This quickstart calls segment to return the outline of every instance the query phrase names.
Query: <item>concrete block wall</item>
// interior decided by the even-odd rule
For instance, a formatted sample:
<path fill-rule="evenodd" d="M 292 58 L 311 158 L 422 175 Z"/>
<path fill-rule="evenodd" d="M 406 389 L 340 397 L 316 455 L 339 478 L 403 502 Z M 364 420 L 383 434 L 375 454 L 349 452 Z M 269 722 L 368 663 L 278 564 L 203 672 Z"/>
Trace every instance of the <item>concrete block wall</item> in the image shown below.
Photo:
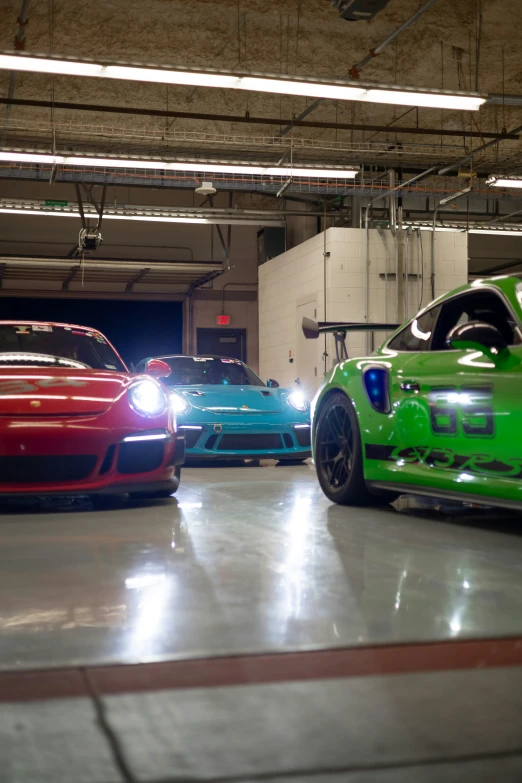
<path fill-rule="evenodd" d="M 259 313 L 259 366 L 260 374 L 263 379 L 270 377 L 277 379 L 281 385 L 292 386 L 297 375 L 295 364 L 289 362 L 289 351 L 296 355 L 297 341 L 297 302 L 311 295 L 317 296 L 317 320 L 323 319 L 324 281 L 323 254 L 324 239 L 322 234 L 314 237 L 269 261 L 259 267 L 258 301 Z M 317 340 L 318 367 L 321 363 L 322 349 Z"/>
<path fill-rule="evenodd" d="M 325 234 L 317 235 L 259 267 L 259 367 L 262 378 L 274 377 L 282 384 L 291 386 L 303 370 L 289 360 L 289 353 L 296 357 L 299 328 L 297 309 L 300 303 L 314 299 L 317 320 L 324 320 L 325 273 L 322 253 L 328 252 L 326 264 L 326 321 L 366 321 L 365 229 L 329 228 Z M 369 321 L 396 322 L 396 278 L 385 279 L 381 275 L 395 273 L 395 254 L 394 239 L 390 231 L 371 229 L 370 234 L 369 267 L 370 282 L 369 297 Z M 467 234 L 437 232 L 435 248 L 435 292 L 437 296 L 467 282 Z M 411 317 L 431 300 L 431 232 L 423 231 L 418 239 L 417 231 L 411 234 L 405 252 L 409 273 L 416 278 L 408 280 L 407 315 Z M 371 339 L 361 332 L 348 335 L 347 344 L 349 356 L 365 355 L 372 348 Z M 317 388 L 321 383 L 325 367 L 324 357 L 325 339 L 316 340 Z M 326 341 L 326 370 L 335 362 L 335 348 L 333 338 L 329 336 Z M 386 333 L 376 333 L 373 339 L 375 348 L 384 340 Z"/>

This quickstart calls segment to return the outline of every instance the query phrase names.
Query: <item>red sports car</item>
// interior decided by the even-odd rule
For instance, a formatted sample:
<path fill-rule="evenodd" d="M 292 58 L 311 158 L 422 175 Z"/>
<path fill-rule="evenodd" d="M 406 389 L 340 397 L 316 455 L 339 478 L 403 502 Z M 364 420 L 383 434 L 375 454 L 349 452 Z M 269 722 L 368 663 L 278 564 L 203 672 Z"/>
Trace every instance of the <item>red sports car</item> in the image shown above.
<path fill-rule="evenodd" d="M 132 375 L 108 340 L 96 330 L 67 324 L 0 321 L 0 496 L 39 495 L 116 495 L 127 493 L 138 496 L 168 496 L 177 490 L 180 477 L 180 467 L 184 459 L 184 439 L 177 437 L 175 420 L 169 405 L 168 392 L 158 379 L 169 374 L 170 367 L 153 359 L 146 368 L 146 374 Z"/>

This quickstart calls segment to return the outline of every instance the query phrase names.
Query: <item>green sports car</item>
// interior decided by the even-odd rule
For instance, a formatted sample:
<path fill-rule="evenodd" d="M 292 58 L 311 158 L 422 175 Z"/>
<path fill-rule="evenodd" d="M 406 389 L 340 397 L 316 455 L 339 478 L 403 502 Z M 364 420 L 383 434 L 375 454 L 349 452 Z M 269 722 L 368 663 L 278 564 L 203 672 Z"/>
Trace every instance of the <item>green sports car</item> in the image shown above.
<path fill-rule="evenodd" d="M 344 341 L 347 332 L 359 330 L 390 330 L 390 324 L 317 323 L 306 318 L 302 325 L 306 337 L 318 337 L 320 333 L 333 332 L 336 339 L 338 362 L 328 374 L 312 405 L 312 446 L 318 478 L 326 497 L 339 504 L 359 505 L 390 500 L 402 493 L 418 494 L 482 504 L 522 509 L 522 279 L 514 275 L 477 280 L 438 298 L 392 334 L 376 352 L 366 357 L 348 359 Z"/>

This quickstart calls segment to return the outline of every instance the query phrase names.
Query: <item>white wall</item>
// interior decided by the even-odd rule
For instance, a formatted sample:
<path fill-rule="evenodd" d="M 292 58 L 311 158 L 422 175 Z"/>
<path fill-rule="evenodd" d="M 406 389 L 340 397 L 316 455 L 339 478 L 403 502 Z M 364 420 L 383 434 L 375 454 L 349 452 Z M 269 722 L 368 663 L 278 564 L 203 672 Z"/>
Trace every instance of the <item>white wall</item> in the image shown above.
<path fill-rule="evenodd" d="M 262 377 L 274 377 L 283 385 L 291 385 L 304 371 L 296 362 L 289 362 L 289 352 L 296 358 L 298 338 L 297 307 L 315 296 L 317 320 L 364 322 L 366 312 L 365 229 L 330 228 L 325 234 L 318 235 L 259 267 L 259 368 Z M 370 277 L 369 320 L 389 323 L 396 321 L 396 279 L 383 280 L 379 275 L 395 271 L 394 239 L 389 230 L 382 231 L 382 236 L 373 228 L 370 232 L 369 273 Z M 463 234 L 440 232 L 436 236 L 436 265 L 435 292 L 437 296 L 467 281 L 467 237 Z M 421 232 L 422 252 L 416 234 L 408 242 L 408 272 L 420 277 L 408 283 L 408 316 L 412 315 L 431 300 L 430 283 L 430 232 Z M 354 333 L 346 338 L 350 357 L 367 354 L 366 336 L 362 333 Z M 325 367 L 324 356 L 325 338 L 316 340 L 315 360 L 317 364 L 317 388 L 321 382 Z M 329 336 L 326 343 L 327 354 L 326 369 L 331 367 L 335 358 L 333 338 Z M 328 255 L 326 265 L 326 320 L 324 316 L 324 272 L 323 257 L 325 238 Z M 384 340 L 383 332 L 375 335 L 375 346 Z M 419 284 L 424 272 L 423 286 Z"/>

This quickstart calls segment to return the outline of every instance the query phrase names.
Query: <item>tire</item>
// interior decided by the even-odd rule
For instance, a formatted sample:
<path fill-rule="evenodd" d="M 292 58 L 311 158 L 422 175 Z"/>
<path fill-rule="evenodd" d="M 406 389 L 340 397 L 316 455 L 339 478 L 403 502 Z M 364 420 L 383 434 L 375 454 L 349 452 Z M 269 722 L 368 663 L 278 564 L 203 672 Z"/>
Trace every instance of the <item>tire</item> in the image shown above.
<path fill-rule="evenodd" d="M 328 499 L 338 504 L 359 506 L 373 504 L 378 505 L 380 499 L 372 496 L 366 488 L 363 469 L 362 446 L 357 418 L 351 400 L 341 392 L 330 395 L 320 410 L 317 423 L 315 440 L 316 444 L 316 469 L 319 482 L 324 493 Z"/>
<path fill-rule="evenodd" d="M 179 486 L 181 475 L 181 466 L 176 466 L 174 476 L 175 482 L 172 487 L 174 488 L 149 492 L 134 492 L 130 493 L 130 498 L 134 500 L 165 499 L 175 494 Z"/>

